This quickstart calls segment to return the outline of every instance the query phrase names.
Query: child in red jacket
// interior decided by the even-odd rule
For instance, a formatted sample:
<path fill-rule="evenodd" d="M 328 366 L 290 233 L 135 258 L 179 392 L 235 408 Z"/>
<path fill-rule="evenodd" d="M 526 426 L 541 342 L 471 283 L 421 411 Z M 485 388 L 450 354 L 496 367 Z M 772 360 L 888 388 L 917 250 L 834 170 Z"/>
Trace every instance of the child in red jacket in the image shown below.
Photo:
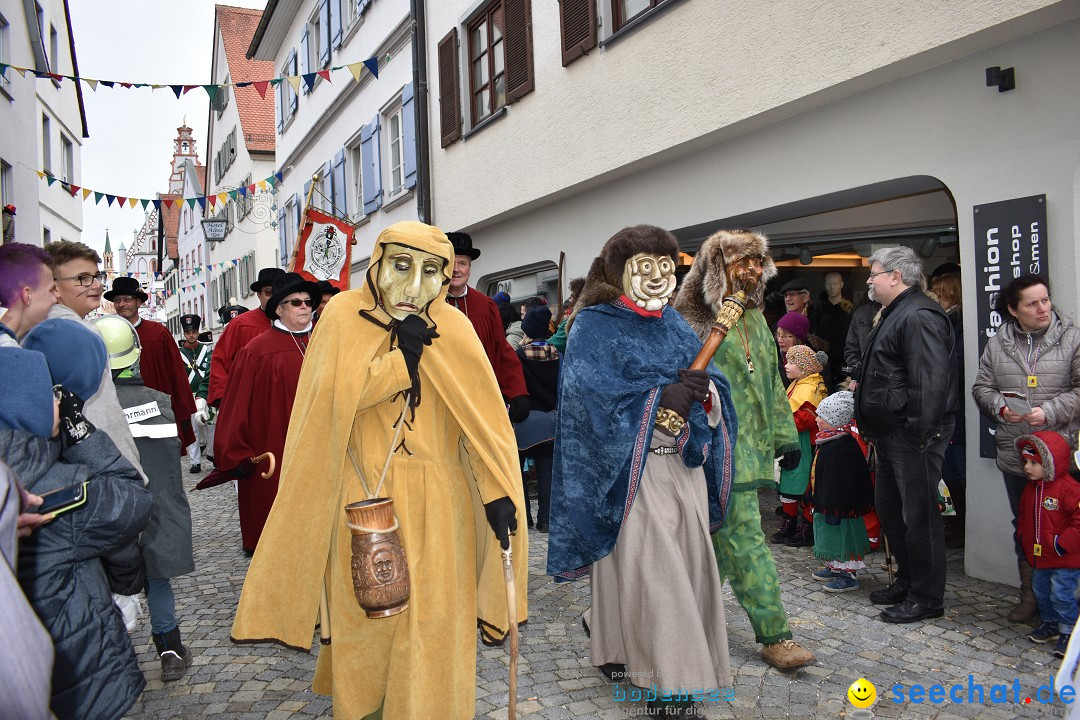
<path fill-rule="evenodd" d="M 1042 431 L 1017 438 L 1016 443 L 1028 482 L 1022 493 L 1018 526 L 1019 540 L 1029 563 L 1034 569 L 1033 586 L 1042 625 L 1028 636 L 1034 643 L 1045 643 L 1057 638 L 1054 654 L 1063 658 L 1080 610 L 1076 596 L 1080 573 L 1080 485 L 1068 475 L 1071 449 L 1067 440 L 1055 431 Z"/>

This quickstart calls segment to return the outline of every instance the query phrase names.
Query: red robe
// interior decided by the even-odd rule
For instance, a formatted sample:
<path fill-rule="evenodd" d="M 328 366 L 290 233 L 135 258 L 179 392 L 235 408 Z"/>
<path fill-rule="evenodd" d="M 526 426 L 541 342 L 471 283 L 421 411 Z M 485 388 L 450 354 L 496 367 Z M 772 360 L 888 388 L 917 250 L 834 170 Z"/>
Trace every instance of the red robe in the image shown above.
<path fill-rule="evenodd" d="M 143 382 L 146 386 L 170 396 L 172 408 L 175 416 L 183 449 L 196 441 L 190 418 L 197 410 L 187 377 L 187 371 L 176 342 L 166 327 L 160 323 L 143 319 L 135 326 L 141 344 L 140 369 Z"/>
<path fill-rule="evenodd" d="M 233 319 L 226 325 L 225 330 L 215 345 L 211 361 L 211 370 L 207 398 L 207 403 L 219 408 L 226 391 L 228 379 L 237 355 L 247 344 L 271 328 L 271 321 L 262 309 L 257 308 L 243 313 Z"/>
<path fill-rule="evenodd" d="M 498 309 L 493 300 L 471 287 L 467 287 L 465 296 L 458 298 L 447 294 L 447 302 L 466 314 L 480 339 L 495 375 L 501 392 L 505 400 L 528 394 L 520 362 L 513 349 L 507 341 Z"/>
<path fill-rule="evenodd" d="M 277 462 L 274 474 L 264 480 L 259 474 L 269 466 L 261 462 L 255 473 L 238 480 L 238 500 L 243 550 L 254 551 L 276 496 L 287 432 L 303 360 L 301 348 L 306 349 L 310 334 L 292 336 L 279 328 L 271 328 L 247 344 L 237 355 L 218 418 L 214 446 L 215 460 L 218 467 L 226 470 L 235 468 L 243 461 L 268 451 L 273 453 Z"/>

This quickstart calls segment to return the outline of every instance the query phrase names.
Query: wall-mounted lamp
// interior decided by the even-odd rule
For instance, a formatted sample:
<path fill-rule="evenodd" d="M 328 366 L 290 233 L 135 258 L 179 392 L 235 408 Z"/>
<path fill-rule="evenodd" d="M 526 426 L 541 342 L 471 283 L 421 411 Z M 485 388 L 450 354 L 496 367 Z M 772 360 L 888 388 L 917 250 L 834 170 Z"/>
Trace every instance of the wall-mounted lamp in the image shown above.
<path fill-rule="evenodd" d="M 1003 69 L 998 66 L 986 68 L 986 85 L 989 87 L 997 86 L 999 92 L 1004 92 L 1015 89 L 1015 73 L 1012 67 Z"/>
<path fill-rule="evenodd" d="M 922 241 L 917 251 L 920 256 L 924 258 L 930 258 L 936 250 L 938 245 L 938 241 L 936 237 L 928 237 Z"/>
<path fill-rule="evenodd" d="M 802 248 L 799 252 L 799 261 L 801 265 L 811 265 L 813 261 L 813 255 L 808 248 Z"/>

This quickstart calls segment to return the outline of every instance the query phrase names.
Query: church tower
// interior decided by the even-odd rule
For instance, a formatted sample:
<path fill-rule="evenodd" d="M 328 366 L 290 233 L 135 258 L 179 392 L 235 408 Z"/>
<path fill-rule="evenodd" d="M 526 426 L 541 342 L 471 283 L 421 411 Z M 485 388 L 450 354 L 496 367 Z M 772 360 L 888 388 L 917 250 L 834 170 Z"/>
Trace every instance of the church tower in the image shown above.
<path fill-rule="evenodd" d="M 106 229 L 106 238 L 103 256 L 103 270 L 107 275 L 108 277 L 112 277 L 114 273 L 114 261 L 108 229 Z"/>
<path fill-rule="evenodd" d="M 181 127 L 177 128 L 178 135 L 174 140 L 174 150 L 171 165 L 168 194 L 183 194 L 183 184 L 184 180 L 182 167 L 185 161 L 190 159 L 195 166 L 199 164 L 196 146 L 196 142 L 192 136 L 192 128 L 188 127 L 185 122 Z"/>

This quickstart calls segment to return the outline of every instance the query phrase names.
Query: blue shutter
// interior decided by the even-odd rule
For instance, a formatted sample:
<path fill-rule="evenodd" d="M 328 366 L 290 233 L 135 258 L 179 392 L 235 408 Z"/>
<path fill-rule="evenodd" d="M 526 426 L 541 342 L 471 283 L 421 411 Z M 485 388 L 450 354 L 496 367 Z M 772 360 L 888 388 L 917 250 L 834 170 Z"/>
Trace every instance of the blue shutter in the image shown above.
<path fill-rule="evenodd" d="M 277 134 L 281 134 L 283 130 L 284 120 L 284 89 L 279 86 L 275 98 L 276 126 Z"/>
<path fill-rule="evenodd" d="M 306 74 L 312 71 L 309 61 L 310 52 L 309 45 L 309 27 L 305 25 L 301 36 L 300 45 L 300 74 Z M 303 94 L 309 93 L 306 83 L 301 83 L 301 90 Z"/>
<path fill-rule="evenodd" d="M 331 175 L 332 171 L 332 161 L 328 160 L 320 170 L 320 182 L 319 189 L 322 193 L 322 197 L 319 206 L 324 210 L 332 213 L 332 200 L 333 196 Z"/>
<path fill-rule="evenodd" d="M 320 0 L 319 15 L 320 13 L 320 29 L 324 37 L 320 38 L 320 48 L 319 67 L 324 68 L 329 65 L 333 34 L 331 4 L 330 0 Z M 335 3 L 339 0 L 333 0 Z"/>
<path fill-rule="evenodd" d="M 409 189 L 416 185 L 417 176 L 416 155 L 415 120 L 414 93 L 413 84 L 409 83 L 404 86 L 402 93 L 403 150 L 404 154 L 404 188 Z"/>
<path fill-rule="evenodd" d="M 312 183 L 310 179 L 304 183 L 304 191 L 303 196 L 305 200 L 309 197 L 309 193 Z M 315 201 L 314 197 L 311 198 Z"/>
<path fill-rule="evenodd" d="M 292 86 L 286 81 L 286 89 L 290 99 L 290 116 L 297 111 L 298 105 L 298 95 L 292 90 Z M 289 75 L 294 76 L 298 75 L 297 58 L 297 53 L 295 49 L 291 51 L 289 64 L 291 69 Z M 306 58 L 306 49 L 305 56 Z"/>
<path fill-rule="evenodd" d="M 358 0 L 358 15 L 362 15 L 365 10 L 371 5 L 372 0 Z"/>
<path fill-rule="evenodd" d="M 288 260 L 288 249 L 286 221 L 286 211 L 284 207 L 278 208 L 278 224 L 279 244 L 280 266 L 286 268 Z"/>
<path fill-rule="evenodd" d="M 362 128 L 361 135 L 362 177 L 364 208 L 365 214 L 370 214 L 382 206 L 382 187 L 379 134 L 380 124 L 380 116 L 376 115 L 372 122 Z"/>
<path fill-rule="evenodd" d="M 343 148 L 340 152 L 335 155 L 333 162 L 332 187 L 332 193 L 333 203 L 344 218 L 348 218 L 345 164 L 345 156 L 346 152 Z"/>
<path fill-rule="evenodd" d="M 293 242 L 295 243 L 301 232 L 301 219 L 303 211 L 297 195 L 295 193 L 293 196 L 293 224 L 295 228 L 295 231 L 293 235 Z M 290 253 L 291 255 L 292 248 L 290 248 Z"/>
<path fill-rule="evenodd" d="M 341 44 L 343 36 L 342 20 L 343 16 L 342 8 L 344 3 L 350 2 L 352 0 L 330 0 L 330 10 L 331 22 L 330 24 L 333 47 L 335 50 L 339 48 Z"/>

